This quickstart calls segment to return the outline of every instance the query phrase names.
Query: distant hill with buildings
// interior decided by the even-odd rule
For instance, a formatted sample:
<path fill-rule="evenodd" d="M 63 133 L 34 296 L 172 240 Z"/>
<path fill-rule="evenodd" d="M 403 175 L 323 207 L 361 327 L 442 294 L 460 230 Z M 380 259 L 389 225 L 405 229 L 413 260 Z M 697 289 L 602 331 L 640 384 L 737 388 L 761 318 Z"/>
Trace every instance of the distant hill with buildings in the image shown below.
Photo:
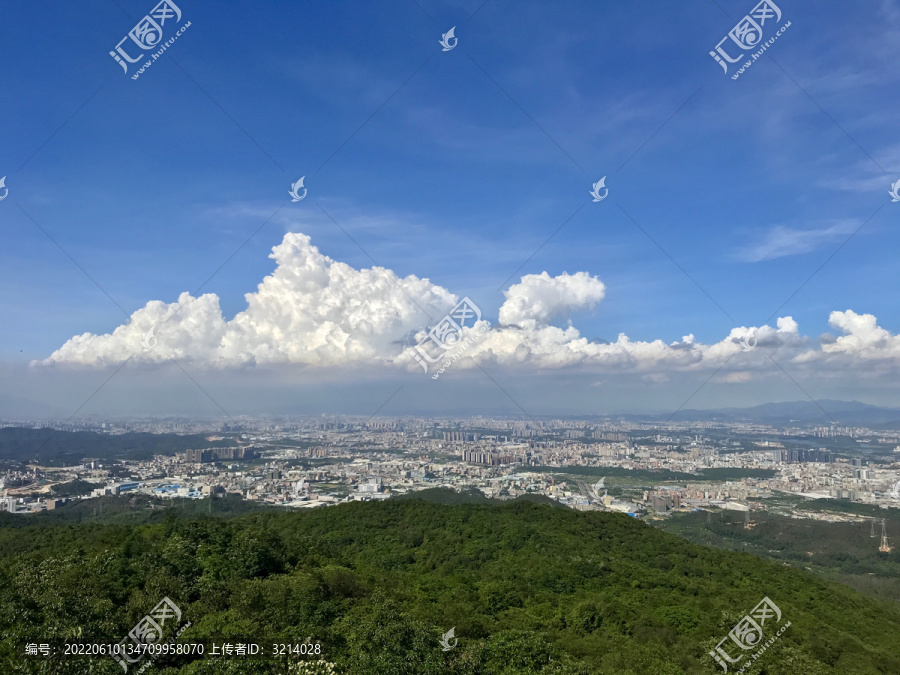
<path fill-rule="evenodd" d="M 232 437 L 209 442 L 205 436 L 198 435 L 160 434 L 141 432 L 132 432 L 121 434 L 106 434 L 90 431 L 64 431 L 47 428 L 36 429 L 17 427 L 0 428 L 0 460 L 31 461 L 46 465 L 80 464 L 84 458 L 143 460 L 151 459 L 155 455 L 171 455 L 191 449 L 206 449 L 214 447 L 236 446 L 237 442 Z"/>

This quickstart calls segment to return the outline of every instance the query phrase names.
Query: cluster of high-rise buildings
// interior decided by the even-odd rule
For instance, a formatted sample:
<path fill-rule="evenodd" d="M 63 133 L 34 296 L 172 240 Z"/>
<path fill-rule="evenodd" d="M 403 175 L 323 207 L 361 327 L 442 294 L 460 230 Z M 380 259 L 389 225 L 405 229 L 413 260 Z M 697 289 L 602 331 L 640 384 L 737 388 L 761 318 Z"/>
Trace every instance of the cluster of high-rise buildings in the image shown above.
<path fill-rule="evenodd" d="M 199 449 L 190 449 L 185 452 L 185 461 L 189 463 L 206 463 L 216 461 L 225 461 L 251 459 L 257 456 L 256 451 L 251 447 L 223 447 L 221 448 Z"/>
<path fill-rule="evenodd" d="M 825 449 L 813 449 L 795 448 L 791 449 L 777 448 L 772 451 L 773 459 L 775 463 L 833 463 L 835 460 L 835 454 Z"/>
<path fill-rule="evenodd" d="M 523 453 L 496 451 L 473 449 L 467 449 L 462 451 L 461 456 L 462 461 L 477 464 L 496 466 L 514 464 L 525 464 L 530 453 L 527 456 Z"/>

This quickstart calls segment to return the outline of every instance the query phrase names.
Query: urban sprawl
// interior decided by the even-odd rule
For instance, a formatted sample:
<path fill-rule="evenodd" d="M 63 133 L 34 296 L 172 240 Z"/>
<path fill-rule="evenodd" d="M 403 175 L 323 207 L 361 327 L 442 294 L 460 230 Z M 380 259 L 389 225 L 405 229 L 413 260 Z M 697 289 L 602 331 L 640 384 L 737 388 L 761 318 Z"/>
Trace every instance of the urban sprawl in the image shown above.
<path fill-rule="evenodd" d="M 319 418 L 298 420 L 242 419 L 226 424 L 186 420 L 92 421 L 48 427 L 62 431 L 93 431 L 111 435 L 129 432 L 169 432 L 202 436 L 211 446 L 139 461 L 86 457 L 76 466 L 48 466 L 36 461 L 3 470 L 1 510 L 25 514 L 54 509 L 69 501 L 132 493 L 167 499 L 212 499 L 229 495 L 290 509 L 312 508 L 352 501 L 379 500 L 429 488 L 443 487 L 502 500 L 538 494 L 578 510 L 615 510 L 637 517 L 656 517 L 679 511 L 718 508 L 748 512 L 785 504 L 777 498 L 837 499 L 884 506 L 900 506 L 900 431 L 875 431 L 864 427 L 820 426 L 775 427 L 762 424 L 703 422 L 678 423 L 564 420 L 529 421 L 473 417 L 461 419 L 394 418 L 387 419 Z M 90 484 L 79 496 L 57 497 L 55 487 L 74 481 Z M 42 429 L 48 425 L 17 421 L 0 425 Z M 825 513 L 814 517 L 853 520 L 854 516 Z"/>

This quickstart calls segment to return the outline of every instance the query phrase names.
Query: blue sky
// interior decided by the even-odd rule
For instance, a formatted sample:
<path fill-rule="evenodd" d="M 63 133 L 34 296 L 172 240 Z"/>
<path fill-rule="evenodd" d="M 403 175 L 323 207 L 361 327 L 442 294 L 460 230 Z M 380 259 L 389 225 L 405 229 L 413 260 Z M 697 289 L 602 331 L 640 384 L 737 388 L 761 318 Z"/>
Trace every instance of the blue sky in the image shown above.
<path fill-rule="evenodd" d="M 268 253 L 290 232 L 303 232 L 323 254 L 357 269 L 380 265 L 403 277 L 413 274 L 460 296 L 470 296 L 494 322 L 507 289 L 523 275 L 587 272 L 605 284 L 603 301 L 554 319 L 555 326 L 572 322 L 585 338 L 677 341 L 690 334 L 707 345 L 719 342 L 736 326 L 774 325 L 773 314 L 792 317 L 812 340 L 828 330 L 832 310 L 871 314 L 890 334 L 899 334 L 897 209 L 887 192 L 900 175 L 897 105 L 900 5 L 894 1 L 841 4 L 777 3 L 790 27 L 737 81 L 724 74 L 708 53 L 755 4 L 744 0 L 579 3 L 397 1 L 384 3 L 178 2 L 188 28 L 153 66 L 133 81 L 108 54 L 154 3 L 121 0 L 84 5 L 8 3 L 3 14 L 9 30 L 1 47 L 4 64 L 0 156 L 9 194 L 0 204 L 0 313 L 0 356 L 9 393 L 44 359 L 77 334 L 108 334 L 153 299 L 173 303 L 183 291 L 194 292 L 230 258 L 202 290 L 217 294 L 226 321 L 246 308 L 246 298 L 275 266 Z M 304 175 L 308 198 L 291 204 L 287 190 Z M 610 193 L 594 204 L 587 191 L 604 175 Z M 454 25 L 458 46 L 443 53 L 437 40 Z M 805 398 L 799 389 L 781 398 Z"/>

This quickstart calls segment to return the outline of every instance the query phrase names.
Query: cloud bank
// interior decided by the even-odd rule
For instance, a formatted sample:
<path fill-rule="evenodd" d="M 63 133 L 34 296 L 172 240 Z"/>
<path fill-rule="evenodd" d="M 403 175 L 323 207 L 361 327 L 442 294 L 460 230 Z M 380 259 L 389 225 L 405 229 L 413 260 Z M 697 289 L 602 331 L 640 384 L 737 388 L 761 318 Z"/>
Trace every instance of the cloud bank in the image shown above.
<path fill-rule="evenodd" d="M 226 321 L 215 293 L 195 297 L 183 292 L 175 303 L 152 301 L 132 314 L 129 322 L 102 336 L 90 333 L 74 336 L 44 360 L 33 362 L 33 366 L 72 365 L 99 367 L 119 364 L 130 358 L 150 365 L 174 359 L 203 367 L 226 369 L 285 364 L 324 368 L 376 364 L 416 370 L 412 346 L 456 304 L 460 297 L 426 279 L 412 275 L 402 278 L 386 268 L 356 269 L 323 255 L 305 234 L 289 232 L 271 254 L 276 269 L 259 284 L 256 292 L 246 294 L 247 309 Z M 582 367 L 603 371 L 643 373 L 654 378 L 661 372 L 718 368 L 728 362 L 742 374 L 730 381 L 744 381 L 754 372 L 772 371 L 774 358 L 779 364 L 850 369 L 862 364 L 883 373 L 900 364 L 900 337 L 878 326 L 876 317 L 848 310 L 831 312 L 829 323 L 841 336 L 824 335 L 817 341 L 800 334 L 798 324 L 790 317 L 780 317 L 774 326 L 737 326 L 719 342 L 703 345 L 690 334 L 675 342 L 635 341 L 622 333 L 615 342 L 603 344 L 586 340 L 572 323 L 562 328 L 553 323 L 593 309 L 605 298 L 606 287 L 598 278 L 582 271 L 553 277 L 546 273 L 525 275 L 505 292 L 497 323 L 488 329 L 487 318 L 462 332 L 475 341 L 456 368 L 474 368 L 474 361 L 510 368 L 528 368 L 540 371 Z"/>
<path fill-rule="evenodd" d="M 398 344 L 432 317 L 439 317 L 456 302 L 456 297 L 445 289 L 412 275 L 402 279 L 391 271 L 380 267 L 358 270 L 321 254 L 305 234 L 288 233 L 270 255 L 277 268 L 259 284 L 257 292 L 246 294 L 247 308 L 229 321 L 224 320 L 216 294 L 205 294 L 196 298 L 183 292 L 174 304 L 153 301 L 132 314 L 130 322 L 105 335 L 84 334 L 71 339 L 40 364 L 70 363 L 104 365 L 120 362 L 132 355 L 143 361 L 167 361 L 170 357 L 207 366 L 227 368 L 263 364 L 294 363 L 322 367 L 377 360 L 399 351 Z"/>

